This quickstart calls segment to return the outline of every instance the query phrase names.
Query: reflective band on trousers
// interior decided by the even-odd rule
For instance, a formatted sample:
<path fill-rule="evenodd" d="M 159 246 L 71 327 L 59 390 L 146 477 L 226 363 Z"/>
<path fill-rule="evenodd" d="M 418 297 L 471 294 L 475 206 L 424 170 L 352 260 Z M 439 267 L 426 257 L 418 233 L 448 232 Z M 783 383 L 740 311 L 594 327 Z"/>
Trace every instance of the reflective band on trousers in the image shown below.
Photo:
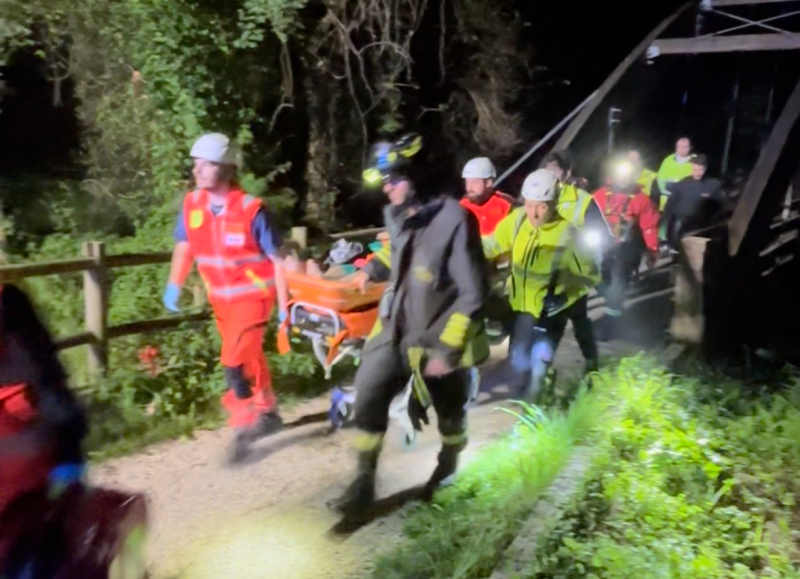
<path fill-rule="evenodd" d="M 355 435 L 353 443 L 354 447 L 359 451 L 368 452 L 376 450 L 381 446 L 384 435 L 381 433 L 370 433 L 361 431 Z"/>

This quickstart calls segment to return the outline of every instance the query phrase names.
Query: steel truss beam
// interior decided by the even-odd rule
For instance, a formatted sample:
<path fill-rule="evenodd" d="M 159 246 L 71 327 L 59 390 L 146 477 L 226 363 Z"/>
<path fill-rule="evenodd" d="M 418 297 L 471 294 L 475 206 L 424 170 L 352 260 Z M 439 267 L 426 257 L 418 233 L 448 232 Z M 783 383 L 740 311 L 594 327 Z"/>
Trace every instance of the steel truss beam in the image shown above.
<path fill-rule="evenodd" d="M 740 35 L 734 36 L 713 36 L 692 38 L 664 39 L 655 40 L 651 45 L 648 56 L 653 57 L 665 55 L 711 53 L 793 50 L 800 49 L 800 34 L 787 34 L 778 34 Z"/>

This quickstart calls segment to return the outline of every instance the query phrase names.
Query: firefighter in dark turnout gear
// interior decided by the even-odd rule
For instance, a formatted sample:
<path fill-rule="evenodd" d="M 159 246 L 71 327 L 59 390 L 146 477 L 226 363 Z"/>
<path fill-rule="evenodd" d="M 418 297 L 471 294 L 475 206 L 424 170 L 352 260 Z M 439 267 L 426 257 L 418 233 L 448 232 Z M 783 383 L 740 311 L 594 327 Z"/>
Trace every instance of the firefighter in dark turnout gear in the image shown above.
<path fill-rule="evenodd" d="M 432 404 L 437 414 L 442 443 L 437 466 L 426 486 L 428 496 L 456 470 L 458 455 L 466 447 L 466 406 L 470 381 L 469 368 L 489 357 L 488 344 L 483 328 L 482 311 L 487 291 L 487 265 L 483 254 L 477 221 L 450 196 L 446 195 L 425 177 L 420 137 L 410 136 L 391 143 L 380 143 L 373 148 L 364 177 L 367 184 L 382 184 L 390 203 L 383 212 L 391 243 L 367 265 L 366 274 L 373 280 L 389 279 L 390 283 L 381 303 L 379 322 L 365 346 L 355 381 L 356 399 L 355 406 L 356 446 L 359 452 L 358 471 L 355 479 L 343 496 L 329 505 L 345 514 L 356 514 L 369 507 L 374 499 L 375 474 L 384 435 L 388 425 L 388 410 L 393 399 L 412 379 L 416 398 L 424 406 Z"/>

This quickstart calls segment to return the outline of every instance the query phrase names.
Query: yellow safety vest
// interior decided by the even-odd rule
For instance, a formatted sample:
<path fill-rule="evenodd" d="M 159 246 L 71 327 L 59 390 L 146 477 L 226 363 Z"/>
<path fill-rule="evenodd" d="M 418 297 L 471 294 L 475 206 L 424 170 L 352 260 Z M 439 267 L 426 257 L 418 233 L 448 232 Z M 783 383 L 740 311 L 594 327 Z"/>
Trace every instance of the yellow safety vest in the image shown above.
<path fill-rule="evenodd" d="M 558 214 L 565 220 L 579 228 L 583 226 L 585 216 L 587 209 L 592 201 L 592 196 L 587 192 L 582 190 L 571 184 L 563 184 L 560 190 L 557 208 Z"/>
<path fill-rule="evenodd" d="M 562 218 L 534 229 L 522 208 L 518 208 L 499 224 L 493 235 L 482 238 L 486 258 L 493 259 L 510 252 L 511 256 L 511 280 L 510 305 L 514 311 L 530 313 L 537 318 L 541 316 L 545 298 L 555 272 L 559 272 L 553 294 L 566 296 L 566 308 L 587 294 L 601 280 L 597 268 L 589 265 L 592 261 L 584 257 L 578 247 L 575 226 Z"/>
<path fill-rule="evenodd" d="M 652 188 L 653 183 L 657 178 L 657 173 L 647 168 L 643 168 L 641 174 L 637 180 L 637 183 L 640 187 L 643 193 L 648 197 L 650 196 Z"/>

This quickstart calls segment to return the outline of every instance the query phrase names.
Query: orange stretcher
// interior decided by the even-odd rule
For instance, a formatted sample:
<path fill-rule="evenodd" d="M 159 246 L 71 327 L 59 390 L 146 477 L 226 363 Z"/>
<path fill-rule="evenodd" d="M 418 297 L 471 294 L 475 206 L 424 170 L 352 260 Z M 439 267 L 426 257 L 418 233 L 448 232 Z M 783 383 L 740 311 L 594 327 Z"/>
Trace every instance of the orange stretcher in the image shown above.
<path fill-rule="evenodd" d="M 339 279 L 328 279 L 297 272 L 285 271 L 285 277 L 290 297 L 287 317 L 278 331 L 278 350 L 282 355 L 290 351 L 292 342 L 296 343 L 306 339 L 310 340 L 314 353 L 324 370 L 326 379 L 330 379 L 333 366 L 349 356 L 359 360 L 361 350 L 378 317 L 379 303 L 387 283 L 369 284 L 365 293 L 361 293 L 354 283 L 345 278 Z"/>

